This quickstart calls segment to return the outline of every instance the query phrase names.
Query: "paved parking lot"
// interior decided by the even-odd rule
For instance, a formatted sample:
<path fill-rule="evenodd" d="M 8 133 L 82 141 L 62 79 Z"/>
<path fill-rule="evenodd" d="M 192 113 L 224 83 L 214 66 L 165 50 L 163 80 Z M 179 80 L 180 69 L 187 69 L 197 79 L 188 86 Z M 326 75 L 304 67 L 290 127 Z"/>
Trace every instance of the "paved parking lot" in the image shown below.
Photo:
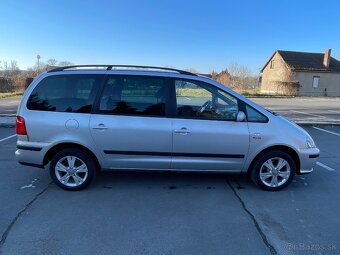
<path fill-rule="evenodd" d="M 20 102 L 21 98 L 16 97 L 14 98 L 4 98 L 0 99 L 0 116 L 6 116 L 16 114 L 16 111 Z"/>
<path fill-rule="evenodd" d="M 292 184 L 286 189 L 280 192 L 268 192 L 257 189 L 246 177 L 215 174 L 147 173 L 100 173 L 94 184 L 84 191 L 76 192 L 67 192 L 52 184 L 47 171 L 19 165 L 14 159 L 15 141 L 14 128 L 0 128 L 0 237 L 0 254 L 262 254 L 339 254 L 340 244 L 339 219 L 340 207 L 339 201 L 340 193 L 340 127 L 305 127 L 315 140 L 322 153 L 312 175 L 296 176 Z"/>
<path fill-rule="evenodd" d="M 297 97 L 295 98 L 250 98 L 255 102 L 260 105 L 292 120 L 297 123 L 304 124 L 318 123 L 319 124 L 340 124 L 340 97 Z"/>

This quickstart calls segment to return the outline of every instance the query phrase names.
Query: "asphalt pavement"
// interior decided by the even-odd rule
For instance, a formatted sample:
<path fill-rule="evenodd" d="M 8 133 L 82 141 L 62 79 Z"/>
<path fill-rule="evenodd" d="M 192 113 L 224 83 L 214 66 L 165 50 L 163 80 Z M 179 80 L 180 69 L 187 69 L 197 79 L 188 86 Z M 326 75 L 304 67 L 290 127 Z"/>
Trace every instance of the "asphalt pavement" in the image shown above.
<path fill-rule="evenodd" d="M 15 115 L 16 113 L 16 111 L 20 102 L 21 98 L 17 97 L 11 98 L 12 97 L 8 98 L 4 98 L 0 99 L 0 116 L 6 116 Z"/>
<path fill-rule="evenodd" d="M 0 254 L 339 254 L 340 245 L 339 218 L 340 206 L 338 202 L 340 195 L 339 183 L 340 179 L 340 127 L 306 127 L 321 150 L 321 155 L 313 173 L 305 176 L 296 176 L 291 185 L 280 192 L 270 192 L 259 190 L 244 176 L 217 174 L 149 173 L 100 173 L 93 184 L 88 189 L 77 192 L 67 192 L 52 184 L 47 171 L 19 165 L 14 158 L 15 144 L 15 137 L 7 138 L 14 134 L 14 128 L 0 128 L 0 237 Z"/>
<path fill-rule="evenodd" d="M 249 98 L 256 103 L 287 118 L 297 123 L 302 124 L 313 124 L 340 125 L 340 97 L 296 97 L 292 98 Z"/>

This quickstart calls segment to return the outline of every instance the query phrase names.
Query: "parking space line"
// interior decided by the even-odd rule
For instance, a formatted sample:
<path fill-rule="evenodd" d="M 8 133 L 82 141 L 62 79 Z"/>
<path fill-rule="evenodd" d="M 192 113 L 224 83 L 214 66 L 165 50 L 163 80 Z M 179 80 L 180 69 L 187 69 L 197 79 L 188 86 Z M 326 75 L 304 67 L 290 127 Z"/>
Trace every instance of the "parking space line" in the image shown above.
<path fill-rule="evenodd" d="M 316 164 L 321 167 L 329 171 L 334 171 L 336 170 L 326 165 L 321 163 L 322 162 L 317 161 Z"/>
<path fill-rule="evenodd" d="M 333 113 L 340 113 L 340 111 L 332 110 L 326 110 Z"/>
<path fill-rule="evenodd" d="M 12 135 L 8 137 L 1 139 L 0 138 L 0 142 L 1 142 L 5 141 L 14 137 L 16 137 L 16 134 L 15 134 L 13 135 Z"/>
<path fill-rule="evenodd" d="M 325 118 L 327 117 L 319 115 L 308 113 L 303 112 L 294 110 L 291 110 L 289 111 L 301 114 L 309 115 L 315 117 L 321 118 Z"/>
<path fill-rule="evenodd" d="M 321 128 L 315 127 L 312 128 L 325 132 L 338 136 L 340 136 L 340 134 L 338 133 L 327 130 Z"/>

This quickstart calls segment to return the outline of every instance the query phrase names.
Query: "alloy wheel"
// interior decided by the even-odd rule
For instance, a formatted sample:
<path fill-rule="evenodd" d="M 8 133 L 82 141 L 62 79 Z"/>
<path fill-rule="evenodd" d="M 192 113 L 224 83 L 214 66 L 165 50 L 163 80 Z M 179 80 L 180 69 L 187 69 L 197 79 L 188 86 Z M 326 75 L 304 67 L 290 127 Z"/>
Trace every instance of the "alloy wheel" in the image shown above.
<path fill-rule="evenodd" d="M 288 162 L 284 159 L 279 157 L 274 157 L 276 158 L 271 158 L 264 162 L 261 167 L 260 170 L 260 178 L 263 184 L 264 184 L 269 187 L 278 187 L 282 185 L 287 182 L 291 174 L 291 168 Z"/>
<path fill-rule="evenodd" d="M 79 158 L 75 156 L 65 156 L 58 161 L 55 167 L 55 174 L 59 182 L 60 182 L 66 186 L 71 187 L 76 187 L 84 183 L 88 176 L 88 169 L 86 164 Z"/>

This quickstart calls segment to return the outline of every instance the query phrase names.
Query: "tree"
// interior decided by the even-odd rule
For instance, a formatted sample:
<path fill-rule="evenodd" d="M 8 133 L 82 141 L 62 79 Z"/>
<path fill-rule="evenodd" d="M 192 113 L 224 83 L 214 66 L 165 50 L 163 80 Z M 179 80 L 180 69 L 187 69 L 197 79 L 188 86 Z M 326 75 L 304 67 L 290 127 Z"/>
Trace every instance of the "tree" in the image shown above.
<path fill-rule="evenodd" d="M 234 62 L 230 64 L 228 68 L 218 73 L 214 71 L 211 74 L 213 79 L 226 86 L 231 87 L 240 91 L 241 90 L 254 89 L 258 87 L 259 86 L 258 77 L 252 74 L 251 70 L 248 67 L 240 65 L 235 62 Z"/>
<path fill-rule="evenodd" d="M 47 65 L 52 66 L 56 66 L 58 62 L 58 60 L 54 59 L 48 59 L 46 62 Z"/>
<path fill-rule="evenodd" d="M 247 66 L 236 64 L 238 63 L 234 62 L 229 65 L 228 70 L 231 76 L 231 86 L 235 88 L 242 89 L 253 89 L 257 86 L 257 82 L 258 78 L 252 74 L 252 72 Z"/>
<path fill-rule="evenodd" d="M 222 71 L 217 75 L 216 81 L 217 81 L 222 84 L 229 86 L 230 86 L 231 80 L 231 76 L 227 69 L 226 69 Z"/>
<path fill-rule="evenodd" d="M 59 66 L 69 66 L 73 65 L 73 63 L 68 61 L 60 61 L 58 65 Z"/>
<path fill-rule="evenodd" d="M 3 75 L 7 77 L 9 77 L 17 75 L 21 72 L 18 66 L 17 61 L 13 60 L 12 60 L 8 63 L 7 61 L 3 61 L 3 65 L 0 66 L 0 67 L 3 71 Z"/>
<path fill-rule="evenodd" d="M 218 74 L 217 72 L 213 70 L 211 73 L 211 77 L 212 79 L 217 80 Z"/>
<path fill-rule="evenodd" d="M 47 71 L 52 69 L 56 66 L 68 66 L 73 65 L 71 62 L 67 61 L 60 61 L 58 64 L 58 60 L 51 58 L 46 61 L 46 63 L 42 62 L 39 63 L 39 67 L 37 63 L 33 66 L 28 68 L 27 70 L 28 70 L 31 76 L 35 76 L 39 74 L 40 72 Z"/>
<path fill-rule="evenodd" d="M 193 68 L 188 68 L 190 69 L 185 69 L 185 71 L 192 73 L 198 73 L 198 71 L 197 70 Z"/>

